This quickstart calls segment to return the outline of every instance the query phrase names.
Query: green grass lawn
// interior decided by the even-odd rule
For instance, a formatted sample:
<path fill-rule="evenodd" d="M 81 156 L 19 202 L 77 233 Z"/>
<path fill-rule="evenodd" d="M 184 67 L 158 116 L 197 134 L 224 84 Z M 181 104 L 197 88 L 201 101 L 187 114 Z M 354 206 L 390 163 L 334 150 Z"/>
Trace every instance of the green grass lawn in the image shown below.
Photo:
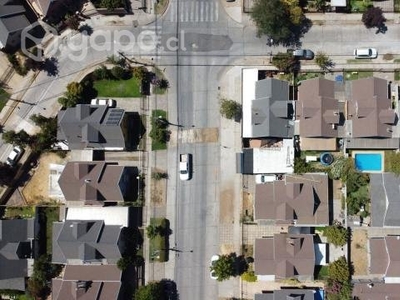
<path fill-rule="evenodd" d="M 372 2 L 368 0 L 362 1 L 364 0 L 350 0 L 351 11 L 357 13 L 363 12 L 366 11 L 369 5 L 372 5 Z"/>
<path fill-rule="evenodd" d="M 169 246 L 168 239 L 169 239 L 169 235 L 163 236 L 157 235 L 156 237 L 149 240 L 149 261 L 153 262 L 156 261 L 160 262 L 164 262 L 168 261 L 169 249 L 168 251 Z M 162 225 L 163 218 L 151 218 L 150 220 L 150 224 L 151 224 L 158 225 L 156 226 Z"/>
<path fill-rule="evenodd" d="M 155 119 L 159 117 L 160 115 L 163 119 L 167 119 L 167 112 L 163 110 L 153 110 L 152 113 L 151 125 L 153 128 L 155 120 Z M 152 150 L 163 150 L 167 149 L 167 145 L 168 144 L 157 141 L 156 142 L 153 138 L 152 140 Z"/>
<path fill-rule="evenodd" d="M 9 206 L 11 207 L 7 207 L 5 213 L 4 217 L 6 218 L 13 219 L 17 217 L 24 218 L 22 219 L 30 218 L 34 217 L 35 213 L 35 207 L 31 206 L 25 206 L 15 207 Z"/>
<path fill-rule="evenodd" d="M 94 81 L 94 88 L 98 93 L 98 97 L 141 97 L 140 88 L 140 82 L 137 78 L 133 77 L 127 80 L 102 80 Z"/>
<path fill-rule="evenodd" d="M 0 88 L 0 112 L 3 109 L 7 102 L 10 96 L 4 89 Z"/>
<path fill-rule="evenodd" d="M 52 234 L 53 222 L 59 221 L 59 207 L 45 207 L 44 209 L 46 216 L 46 248 L 47 254 L 51 254 L 52 252 Z"/>
<path fill-rule="evenodd" d="M 400 70 L 395 70 L 394 73 L 394 77 L 396 81 L 400 80 Z"/>
<path fill-rule="evenodd" d="M 323 280 L 328 278 L 328 266 L 316 266 L 315 268 L 315 272 L 314 276 L 315 280 Z"/>
<path fill-rule="evenodd" d="M 358 79 L 371 77 L 373 76 L 373 72 L 371 71 L 360 71 L 354 72 L 346 71 L 345 73 L 344 71 L 344 76 L 345 80 L 354 80 Z"/>

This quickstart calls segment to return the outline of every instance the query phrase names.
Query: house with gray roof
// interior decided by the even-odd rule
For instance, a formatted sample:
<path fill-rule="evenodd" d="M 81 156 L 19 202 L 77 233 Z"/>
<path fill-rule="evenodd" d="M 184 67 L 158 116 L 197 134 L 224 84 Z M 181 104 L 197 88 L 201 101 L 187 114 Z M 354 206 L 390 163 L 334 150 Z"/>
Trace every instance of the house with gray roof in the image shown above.
<path fill-rule="evenodd" d="M 289 101 L 289 82 L 271 78 L 266 78 L 255 83 L 255 98 L 250 101 L 243 104 L 243 138 L 273 137 L 280 138 L 289 138 L 293 137 L 293 120 L 292 122 L 293 108 L 292 101 Z"/>
<path fill-rule="evenodd" d="M 335 97 L 335 85 L 334 81 L 329 80 L 322 78 L 313 79 L 302 81 L 300 86 L 298 88 L 298 100 L 296 104 L 296 118 L 299 122 L 299 133 L 301 137 L 314 138 L 331 138 L 338 137 L 338 130 L 337 126 L 340 120 L 339 106 L 338 101 Z"/>
<path fill-rule="evenodd" d="M 53 226 L 52 263 L 77 265 L 88 264 L 116 264 L 121 257 L 124 250 L 124 245 L 121 232 L 124 227 L 117 225 L 105 225 L 104 220 L 66 220 L 63 222 L 54 222 Z"/>
<path fill-rule="evenodd" d="M 94 161 L 92 162 L 68 162 L 65 167 L 60 177 L 58 182 L 65 199 L 69 205 L 98 205 L 102 206 L 107 204 L 122 202 L 131 194 L 133 171 L 133 167 L 121 166 L 117 162 Z"/>
<path fill-rule="evenodd" d="M 22 30 L 30 25 L 30 23 L 26 16 L 25 8 L 21 5 L 13 5 L 14 1 L 10 0 L 0 0 L 0 48 L 11 47 L 15 47 L 19 45 L 21 40 L 21 34 Z"/>
<path fill-rule="evenodd" d="M 52 300 L 66 300 L 89 299 L 113 299 L 117 300 L 128 299 L 132 299 L 132 293 L 127 293 L 130 281 L 133 285 L 133 280 L 129 280 L 134 274 L 123 276 L 123 272 L 115 265 L 66 265 L 61 277 L 52 279 Z"/>
<path fill-rule="evenodd" d="M 32 255 L 32 244 L 34 237 L 34 219 L 13 219 L 11 220 L 0 220 L 0 289 L 11 289 L 24 291 L 26 287 L 25 278 L 31 275 L 29 271 L 32 269 L 33 262 Z"/>
<path fill-rule="evenodd" d="M 312 234 L 276 234 L 272 237 L 255 239 L 254 252 L 254 271 L 259 280 L 271 281 L 289 278 L 296 278 L 301 281 L 308 280 L 313 280 L 313 276 L 316 263 L 316 259 L 313 236 Z"/>
<path fill-rule="evenodd" d="M 383 277 L 385 283 L 400 283 L 400 254 L 399 250 L 400 246 L 400 236 L 394 236 L 390 236 L 370 238 L 369 241 L 369 273 L 374 276 Z"/>
<path fill-rule="evenodd" d="M 399 194 L 400 178 L 392 173 L 371 173 L 370 176 L 370 189 L 369 187 L 371 203 L 371 227 L 400 227 L 400 203 Z"/>
<path fill-rule="evenodd" d="M 66 142 L 70 150 L 96 149 L 99 150 L 124 150 L 126 145 L 125 140 L 124 128 L 125 117 L 124 119 L 125 111 L 119 108 L 112 108 L 105 105 L 94 106 L 87 104 L 79 104 L 75 107 L 71 107 L 58 112 L 58 126 L 57 137 L 58 141 Z"/>
<path fill-rule="evenodd" d="M 346 138 L 391 138 L 393 130 L 392 126 L 397 123 L 397 115 L 388 96 L 388 85 L 387 80 L 379 78 L 371 77 L 351 81 L 349 85 L 349 93 L 350 95 L 347 104 Z"/>
<path fill-rule="evenodd" d="M 255 294 L 254 296 L 254 300 L 322 300 L 318 290 L 302 289 L 285 288 L 285 289 L 264 292 L 261 294 Z"/>
<path fill-rule="evenodd" d="M 329 186 L 328 182 L 329 178 L 326 174 L 307 174 L 305 175 L 286 175 L 284 180 L 278 180 L 263 184 L 257 184 L 256 188 L 254 206 L 255 220 L 273 220 L 278 224 L 293 224 L 299 226 L 323 226 L 329 224 Z"/>

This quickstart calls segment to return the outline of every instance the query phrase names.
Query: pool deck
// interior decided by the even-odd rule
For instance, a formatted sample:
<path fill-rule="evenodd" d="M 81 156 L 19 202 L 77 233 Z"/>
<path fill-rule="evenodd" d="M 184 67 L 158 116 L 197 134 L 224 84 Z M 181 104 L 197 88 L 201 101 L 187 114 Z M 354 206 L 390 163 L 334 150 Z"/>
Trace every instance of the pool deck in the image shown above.
<path fill-rule="evenodd" d="M 353 159 L 355 158 L 355 155 L 360 154 L 380 154 L 381 156 L 381 170 L 377 171 L 373 170 L 364 170 L 366 171 L 359 170 L 360 172 L 367 173 L 383 173 L 384 171 L 385 154 L 384 151 L 379 151 L 369 150 L 371 151 L 365 150 L 352 150 L 350 154 Z"/>

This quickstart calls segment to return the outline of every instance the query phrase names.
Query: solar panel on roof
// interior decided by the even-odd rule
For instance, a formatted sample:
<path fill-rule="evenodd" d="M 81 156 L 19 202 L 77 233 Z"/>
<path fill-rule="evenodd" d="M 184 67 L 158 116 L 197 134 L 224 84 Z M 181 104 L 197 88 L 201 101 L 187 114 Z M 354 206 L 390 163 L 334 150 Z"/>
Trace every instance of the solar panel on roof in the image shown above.
<path fill-rule="evenodd" d="M 122 109 L 112 109 L 108 115 L 105 121 L 105 124 L 108 125 L 117 125 L 119 124 L 124 113 L 124 110 Z"/>

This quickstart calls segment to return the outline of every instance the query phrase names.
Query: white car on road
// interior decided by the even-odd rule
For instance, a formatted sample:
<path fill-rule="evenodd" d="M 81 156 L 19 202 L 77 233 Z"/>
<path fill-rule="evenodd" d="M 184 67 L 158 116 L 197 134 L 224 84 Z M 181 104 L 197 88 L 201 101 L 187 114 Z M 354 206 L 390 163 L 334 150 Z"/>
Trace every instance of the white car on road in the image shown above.
<path fill-rule="evenodd" d="M 219 277 L 217 275 L 216 277 L 215 271 L 211 269 L 211 268 L 215 266 L 216 261 L 218 261 L 220 256 L 218 255 L 214 255 L 211 257 L 210 268 L 210 278 L 215 280 Z"/>

